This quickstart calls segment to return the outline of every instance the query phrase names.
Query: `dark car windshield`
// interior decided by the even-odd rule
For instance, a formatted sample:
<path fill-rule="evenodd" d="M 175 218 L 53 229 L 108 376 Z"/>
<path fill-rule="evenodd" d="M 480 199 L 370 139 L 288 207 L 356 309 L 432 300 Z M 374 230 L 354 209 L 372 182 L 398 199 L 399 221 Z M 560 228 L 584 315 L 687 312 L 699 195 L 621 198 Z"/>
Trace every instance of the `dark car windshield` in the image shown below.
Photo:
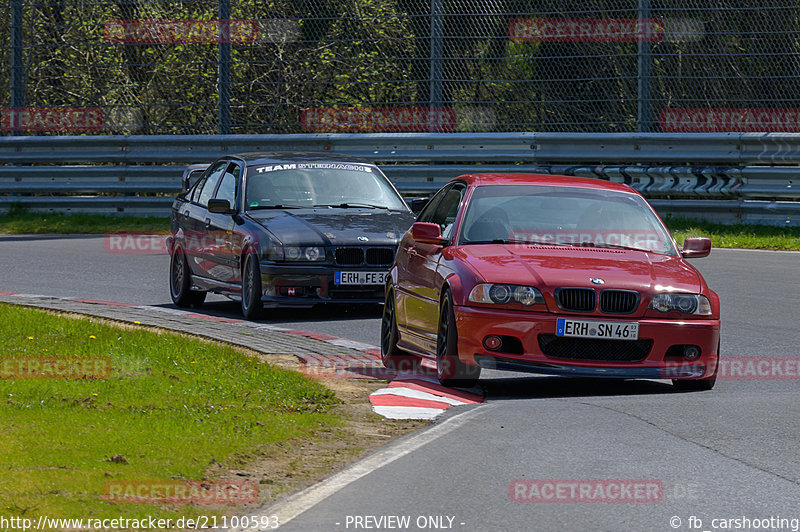
<path fill-rule="evenodd" d="M 497 243 L 547 244 L 556 245 L 636 249 L 677 256 L 677 251 L 667 231 L 642 198 L 636 194 L 614 191 L 569 187 L 534 185 L 486 185 L 476 187 L 471 197 L 461 232 L 460 244 Z"/>
<path fill-rule="evenodd" d="M 249 210 L 264 208 L 302 208 L 309 207 L 332 208 L 375 208 L 408 211 L 407 206 L 385 177 L 373 166 L 351 163 L 285 163 L 248 167 L 246 187 L 246 205 Z"/>

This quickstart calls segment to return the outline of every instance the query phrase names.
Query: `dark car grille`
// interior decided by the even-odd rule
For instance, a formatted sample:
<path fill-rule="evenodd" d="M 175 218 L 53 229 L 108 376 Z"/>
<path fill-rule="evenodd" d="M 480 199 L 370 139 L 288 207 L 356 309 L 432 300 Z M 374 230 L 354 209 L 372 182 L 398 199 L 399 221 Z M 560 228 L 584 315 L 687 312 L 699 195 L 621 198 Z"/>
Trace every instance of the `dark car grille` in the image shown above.
<path fill-rule="evenodd" d="M 394 262 L 394 250 L 390 248 L 368 248 L 366 251 L 366 262 L 368 265 L 389 266 Z"/>
<path fill-rule="evenodd" d="M 648 355 L 653 342 L 649 339 L 640 339 L 636 341 L 600 339 L 559 337 L 552 334 L 539 334 L 538 339 L 539 347 L 546 356 L 556 358 L 579 360 L 610 361 L 625 361 L 630 362 L 643 360 Z"/>
<path fill-rule="evenodd" d="M 591 312 L 595 310 L 596 306 L 596 294 L 595 290 L 588 288 L 561 288 L 556 291 L 555 296 L 558 304 L 563 310 L 581 312 Z"/>
<path fill-rule="evenodd" d="M 393 248 L 373 247 L 368 248 L 352 247 L 344 247 L 335 249 L 335 260 L 338 265 L 347 266 L 359 266 L 365 264 L 369 266 L 389 266 L 393 263 L 395 251 Z"/>
<path fill-rule="evenodd" d="M 619 290 L 604 290 L 600 296 L 600 308 L 603 313 L 628 314 L 635 311 L 639 302 L 639 296 L 638 292 Z"/>
<path fill-rule="evenodd" d="M 361 265 L 364 261 L 364 252 L 362 248 L 357 248 L 337 248 L 335 251 L 335 259 L 337 264 L 345 266 L 352 266 Z"/>

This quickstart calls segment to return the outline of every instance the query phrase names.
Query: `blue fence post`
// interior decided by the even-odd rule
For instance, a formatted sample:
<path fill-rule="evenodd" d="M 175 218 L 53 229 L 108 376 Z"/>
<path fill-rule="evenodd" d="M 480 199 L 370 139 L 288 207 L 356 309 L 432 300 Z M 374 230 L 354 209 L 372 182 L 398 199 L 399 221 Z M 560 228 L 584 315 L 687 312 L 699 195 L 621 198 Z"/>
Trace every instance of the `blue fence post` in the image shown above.
<path fill-rule="evenodd" d="M 638 106 L 637 119 L 638 131 L 643 132 L 649 132 L 651 127 L 650 106 L 650 79 L 651 75 L 650 71 L 651 63 L 650 50 L 651 28 L 649 23 L 650 15 L 650 0 L 639 0 L 638 14 L 639 26 L 642 31 L 638 37 L 638 89 L 637 94 Z"/>
<path fill-rule="evenodd" d="M 430 67 L 429 90 L 429 100 L 430 118 L 440 116 L 436 109 L 442 107 L 443 47 L 443 15 L 442 0 L 430 0 Z M 429 124 L 429 128 L 432 133 L 440 130 L 441 124 L 436 121 L 431 120 Z"/>
<path fill-rule="evenodd" d="M 230 134 L 230 67 L 231 47 L 230 38 L 230 0 L 219 0 L 218 7 L 218 16 L 219 22 L 218 41 L 218 131 L 220 135 Z"/>
<path fill-rule="evenodd" d="M 10 89 L 10 106 L 13 108 L 20 108 L 25 106 L 25 87 L 23 57 L 23 0 L 12 0 L 11 5 L 11 17 L 10 21 L 11 29 L 11 34 Z"/>

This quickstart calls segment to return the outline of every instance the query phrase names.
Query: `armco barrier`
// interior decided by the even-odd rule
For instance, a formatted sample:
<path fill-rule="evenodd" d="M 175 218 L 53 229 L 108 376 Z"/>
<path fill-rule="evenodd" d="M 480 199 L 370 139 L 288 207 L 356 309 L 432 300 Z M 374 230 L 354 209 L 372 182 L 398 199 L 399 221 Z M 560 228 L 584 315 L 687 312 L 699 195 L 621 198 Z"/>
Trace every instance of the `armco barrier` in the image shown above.
<path fill-rule="evenodd" d="M 186 164 L 212 161 L 221 155 L 252 151 L 326 151 L 363 157 L 379 163 L 403 194 L 429 194 L 450 178 L 469 172 L 536 172 L 597 178 L 626 183 L 643 193 L 661 212 L 728 222 L 739 221 L 791 225 L 800 224 L 800 187 L 798 183 L 800 156 L 800 135 L 739 133 L 711 134 L 579 134 L 557 133 L 493 133 L 473 134 L 389 133 L 379 134 L 243 135 L 213 136 L 0 136 L 0 211 L 16 205 L 32 210 L 165 215 L 173 194 L 180 190 L 182 170 Z"/>

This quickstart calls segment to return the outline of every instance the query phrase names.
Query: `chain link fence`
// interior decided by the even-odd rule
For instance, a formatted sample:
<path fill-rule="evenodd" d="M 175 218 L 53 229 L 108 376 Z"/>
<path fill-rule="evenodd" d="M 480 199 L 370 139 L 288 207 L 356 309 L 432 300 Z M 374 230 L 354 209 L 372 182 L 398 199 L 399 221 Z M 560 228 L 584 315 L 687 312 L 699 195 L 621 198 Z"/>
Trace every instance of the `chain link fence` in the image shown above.
<path fill-rule="evenodd" d="M 0 134 L 172 134 L 354 132 L 397 131 L 478 132 L 538 131 L 553 132 L 800 131 L 800 5 L 797 0 L 721 0 L 712 3 L 698 0 L 276 0 L 10 0 L 0 4 L 0 18 L 9 30 L 0 33 Z"/>

